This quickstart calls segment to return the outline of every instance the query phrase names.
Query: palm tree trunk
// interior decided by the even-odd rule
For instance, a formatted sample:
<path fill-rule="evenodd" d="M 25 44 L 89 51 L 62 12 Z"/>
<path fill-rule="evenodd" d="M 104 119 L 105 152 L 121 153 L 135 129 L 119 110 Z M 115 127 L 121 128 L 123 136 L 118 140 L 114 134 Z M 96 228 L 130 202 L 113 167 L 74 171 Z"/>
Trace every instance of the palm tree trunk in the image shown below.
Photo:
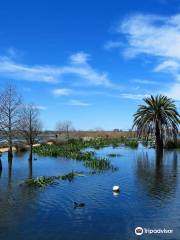
<path fill-rule="evenodd" d="M 157 150 L 163 150 L 163 140 L 161 135 L 160 130 L 158 123 L 156 123 L 156 129 L 155 133 L 156 141 L 156 146 Z"/>

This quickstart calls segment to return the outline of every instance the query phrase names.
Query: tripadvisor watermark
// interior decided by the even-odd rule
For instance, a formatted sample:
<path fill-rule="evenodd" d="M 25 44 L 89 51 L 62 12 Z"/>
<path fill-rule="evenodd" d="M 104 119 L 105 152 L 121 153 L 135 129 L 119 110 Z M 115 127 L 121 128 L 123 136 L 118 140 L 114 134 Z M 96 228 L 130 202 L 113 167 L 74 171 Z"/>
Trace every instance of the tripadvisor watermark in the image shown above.
<path fill-rule="evenodd" d="M 135 229 L 135 233 L 136 235 L 149 234 L 171 234 L 173 233 L 173 229 L 160 228 L 156 229 L 144 228 L 140 227 L 136 227 Z"/>

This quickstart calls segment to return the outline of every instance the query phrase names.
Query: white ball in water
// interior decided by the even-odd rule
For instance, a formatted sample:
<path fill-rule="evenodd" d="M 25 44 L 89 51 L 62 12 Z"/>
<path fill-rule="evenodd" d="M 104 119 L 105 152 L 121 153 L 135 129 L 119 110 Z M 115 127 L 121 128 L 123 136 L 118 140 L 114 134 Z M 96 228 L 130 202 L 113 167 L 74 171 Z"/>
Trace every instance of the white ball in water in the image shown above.
<path fill-rule="evenodd" d="M 113 189 L 111 189 L 115 192 L 119 192 L 120 188 L 119 186 L 113 186 Z"/>

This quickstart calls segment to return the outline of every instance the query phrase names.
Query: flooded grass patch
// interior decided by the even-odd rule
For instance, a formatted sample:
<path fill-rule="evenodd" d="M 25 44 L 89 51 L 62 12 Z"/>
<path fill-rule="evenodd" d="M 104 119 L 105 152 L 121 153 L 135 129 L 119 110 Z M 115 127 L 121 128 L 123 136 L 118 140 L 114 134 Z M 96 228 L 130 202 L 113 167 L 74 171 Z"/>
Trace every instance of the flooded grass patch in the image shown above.
<path fill-rule="evenodd" d="M 120 157 L 121 155 L 122 154 L 115 153 L 111 153 L 106 155 L 109 157 Z"/>
<path fill-rule="evenodd" d="M 119 170 L 118 169 L 118 168 L 112 165 L 109 160 L 105 158 L 101 158 L 101 159 L 96 160 L 98 159 L 89 160 L 85 161 L 84 164 L 85 166 L 92 169 L 93 170 L 99 170 L 97 171 L 101 172 L 111 169 L 113 171 Z"/>
<path fill-rule="evenodd" d="M 130 140 L 126 140 L 124 144 L 125 144 L 125 146 L 132 148 L 138 148 L 138 146 L 139 144 L 137 139 L 128 139 Z"/>
<path fill-rule="evenodd" d="M 64 144 L 60 144 L 42 145 L 35 148 L 34 149 L 34 153 L 35 153 L 42 156 L 63 157 L 69 159 L 73 159 L 79 161 L 83 161 L 84 166 L 90 168 L 94 170 L 101 171 L 112 170 L 116 169 L 117 171 L 117 168 L 111 164 L 108 158 L 101 158 L 97 157 L 95 152 L 93 151 L 84 151 L 84 149 L 89 148 L 101 148 L 105 146 L 108 144 L 113 143 L 108 139 L 99 139 L 95 141 L 90 141 L 86 142 L 80 141 L 79 140 Z"/>
<path fill-rule="evenodd" d="M 27 186 L 34 187 L 45 187 L 59 180 L 68 180 L 69 182 L 73 181 L 76 176 L 82 176 L 82 173 L 78 173 L 73 171 L 69 173 L 61 176 L 42 176 L 35 178 L 25 180 L 23 183 L 24 184 Z"/>

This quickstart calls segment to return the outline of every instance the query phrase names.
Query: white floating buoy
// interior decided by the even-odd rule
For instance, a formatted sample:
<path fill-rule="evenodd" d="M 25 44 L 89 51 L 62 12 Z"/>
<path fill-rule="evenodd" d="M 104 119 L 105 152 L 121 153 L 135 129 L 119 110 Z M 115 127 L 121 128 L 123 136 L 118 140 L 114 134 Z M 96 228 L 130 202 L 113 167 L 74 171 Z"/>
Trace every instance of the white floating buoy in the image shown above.
<path fill-rule="evenodd" d="M 121 192 L 113 192 L 115 191 L 112 192 L 114 197 L 118 197 L 120 193 Z"/>
<path fill-rule="evenodd" d="M 120 191 L 120 187 L 118 186 L 113 186 L 113 190 L 112 188 L 113 192 L 119 192 Z"/>

